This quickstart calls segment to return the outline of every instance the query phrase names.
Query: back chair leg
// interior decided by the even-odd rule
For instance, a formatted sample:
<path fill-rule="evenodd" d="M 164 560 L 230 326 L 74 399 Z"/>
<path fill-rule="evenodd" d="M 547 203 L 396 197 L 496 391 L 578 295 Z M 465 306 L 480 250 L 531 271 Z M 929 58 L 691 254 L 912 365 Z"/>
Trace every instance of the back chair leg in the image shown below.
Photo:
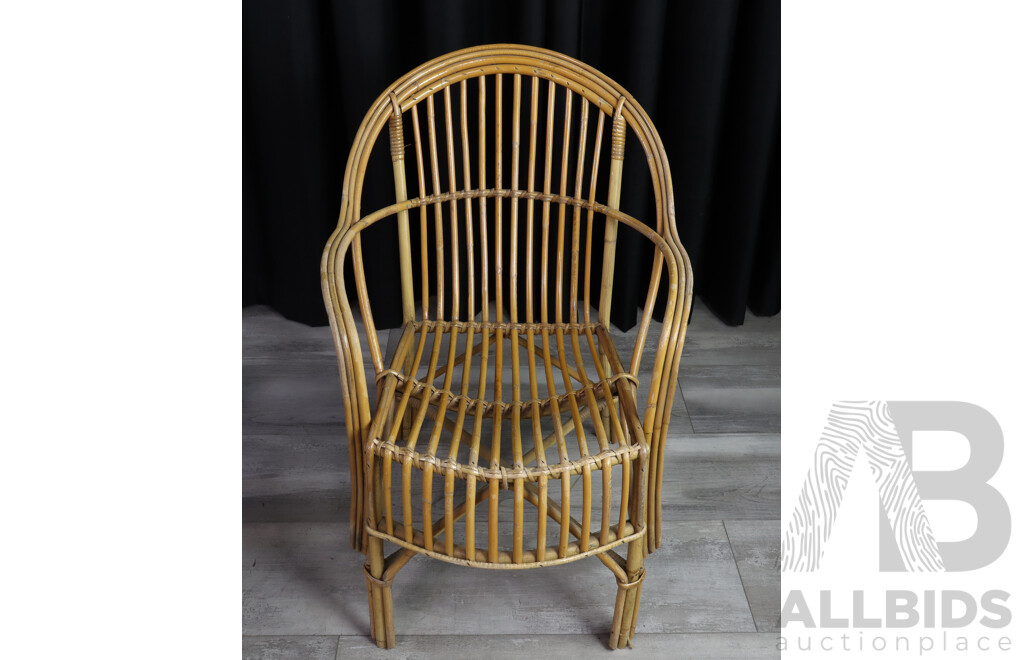
<path fill-rule="evenodd" d="M 642 537 L 628 543 L 627 566 L 627 582 L 619 581 L 609 645 L 612 650 L 628 646 L 632 648 L 632 643 L 637 624 L 642 583 L 645 575 L 643 564 L 643 547 L 646 538 Z"/>
<path fill-rule="evenodd" d="M 366 577 L 370 610 L 371 635 L 378 647 L 389 649 L 395 647 L 394 614 L 393 609 L 392 586 L 393 578 L 385 578 L 384 572 L 383 541 L 378 537 L 370 535 L 368 541 L 368 562 L 363 566 Z"/>

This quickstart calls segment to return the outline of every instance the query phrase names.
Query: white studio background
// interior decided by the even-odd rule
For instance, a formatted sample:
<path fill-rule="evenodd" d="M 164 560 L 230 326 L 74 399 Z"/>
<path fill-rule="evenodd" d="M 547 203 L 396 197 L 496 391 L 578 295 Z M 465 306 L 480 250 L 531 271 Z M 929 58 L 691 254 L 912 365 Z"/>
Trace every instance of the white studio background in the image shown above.
<path fill-rule="evenodd" d="M 0 567 L 2 639 L 0 657 L 24 659 L 79 655 L 90 658 L 225 658 L 239 655 L 241 444 L 240 440 L 241 138 L 241 3 L 96 1 L 59 1 L 0 3 L 0 294 L 2 301 L 0 389 L 0 491 L 4 504 Z"/>
<path fill-rule="evenodd" d="M 1006 449 L 1000 469 L 990 483 L 1005 497 L 1013 517 L 1024 521 L 1024 488 L 1016 474 L 1023 462 L 1024 412 L 1021 403 L 1023 365 L 1020 230 L 1024 223 L 1024 39 L 1024 5 L 1013 2 L 891 2 L 825 3 L 809 1 L 783 3 L 783 217 L 782 528 L 784 533 L 834 400 L 947 400 L 971 402 L 988 410 L 1001 424 Z M 1024 646 L 1024 584 L 1015 568 L 1021 545 L 1014 536 L 1001 558 L 982 570 L 958 573 L 879 573 L 878 568 L 878 496 L 865 462 L 860 460 L 844 499 L 819 572 L 782 574 L 782 596 L 801 589 L 817 618 L 819 590 L 833 590 L 833 616 L 849 616 L 851 589 L 864 590 L 868 615 L 882 612 L 885 589 L 962 590 L 978 595 L 995 587 L 1009 592 L 1013 623 L 999 630 L 974 625 L 949 631 L 949 652 L 940 654 L 942 629 L 867 630 L 865 648 L 876 635 L 891 639 L 885 650 L 845 654 L 867 657 L 1018 657 Z M 938 541 L 955 541 L 971 535 L 976 520 L 969 506 L 925 501 Z M 850 634 L 850 648 L 857 648 L 858 630 L 807 630 L 792 624 L 780 633 L 788 639 L 784 658 L 839 657 L 817 645 L 821 636 Z M 915 438 L 915 460 L 955 469 L 957 456 L 967 457 L 961 438 Z M 911 651 L 892 652 L 892 637 L 909 636 Z M 918 636 L 935 637 L 936 650 L 919 654 Z M 954 636 L 971 638 L 971 651 L 953 651 Z M 796 636 L 815 638 L 813 651 L 798 651 Z M 990 636 L 992 650 L 983 653 L 973 644 L 979 636 Z M 996 650 L 999 637 L 1012 639 L 1011 652 Z"/>

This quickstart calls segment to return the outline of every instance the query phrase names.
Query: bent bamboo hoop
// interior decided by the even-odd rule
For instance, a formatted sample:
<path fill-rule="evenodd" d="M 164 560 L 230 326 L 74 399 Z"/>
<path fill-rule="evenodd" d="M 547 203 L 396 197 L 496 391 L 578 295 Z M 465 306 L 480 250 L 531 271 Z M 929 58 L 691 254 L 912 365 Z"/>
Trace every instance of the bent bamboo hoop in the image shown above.
<path fill-rule="evenodd" d="M 614 649 L 633 644 L 645 556 L 660 545 L 664 447 L 692 293 L 692 271 L 676 229 L 669 167 L 660 138 L 643 109 L 623 88 L 587 65 L 557 53 L 527 46 L 499 45 L 465 49 L 428 62 L 401 78 L 376 100 L 360 126 L 347 163 L 339 222 L 323 253 L 321 277 L 341 374 L 352 481 L 352 544 L 367 554 L 366 576 L 373 637 L 382 648 L 395 646 L 391 585 L 397 571 L 415 554 L 480 568 L 521 569 L 561 564 L 594 555 L 613 571 L 619 584 L 609 645 Z M 396 223 L 404 328 L 390 364 L 385 364 L 377 339 L 362 252 L 362 233 L 382 221 Z M 650 281 L 627 370 L 608 331 L 615 282 L 617 247 L 625 232 L 652 249 Z M 622 172 L 628 131 L 634 135 L 650 168 L 656 210 L 649 225 L 620 210 Z M 368 159 L 386 123 L 388 127 L 396 203 L 363 216 L 361 198 Z M 658 295 L 666 302 L 647 392 L 640 392 L 638 376 Z M 349 262 L 375 382 L 376 404 L 371 406 L 361 340 L 344 275 Z M 410 199 L 406 180 L 407 150 L 414 150 L 416 197 Z M 596 250 L 595 216 L 603 216 L 603 248 Z M 511 512 L 501 510 L 500 492 L 511 491 Z M 591 317 L 591 287 L 598 289 L 596 322 Z M 606 181 L 606 204 L 598 203 L 599 183 Z M 383 557 L 384 541 L 399 547 L 390 557 Z M 413 260 L 414 235 L 419 240 L 419 270 Z M 526 504 L 536 511 L 536 522 L 526 524 Z M 629 548 L 625 560 L 612 550 L 621 544 Z M 405 123 L 412 123 L 412 144 L 406 143 Z"/>

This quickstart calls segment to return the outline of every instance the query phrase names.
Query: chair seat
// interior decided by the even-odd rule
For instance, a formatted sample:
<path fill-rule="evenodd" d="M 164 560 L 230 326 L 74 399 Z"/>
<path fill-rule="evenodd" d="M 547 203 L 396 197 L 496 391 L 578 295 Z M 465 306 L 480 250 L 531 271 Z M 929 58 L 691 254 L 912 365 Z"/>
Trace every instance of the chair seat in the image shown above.
<path fill-rule="evenodd" d="M 640 486 L 641 473 L 630 478 L 629 464 L 647 467 L 647 449 L 635 402 L 635 378 L 623 369 L 608 332 L 599 324 L 540 324 L 427 321 L 405 326 L 391 365 L 378 376 L 378 403 L 370 429 L 368 449 L 382 460 L 382 482 L 375 484 L 379 525 L 370 533 L 439 559 L 475 565 L 542 565 L 570 561 L 602 552 L 640 535 L 633 522 L 640 497 L 613 497 L 612 484 Z M 498 518 L 498 491 L 513 490 L 545 512 L 564 521 L 561 539 L 524 548 L 522 509 L 490 529 L 487 548 L 477 548 L 473 533 L 473 509 L 489 499 L 491 516 Z M 401 504 L 393 508 L 392 482 L 401 481 Z M 413 510 L 411 492 L 422 491 L 422 513 Z M 444 497 L 435 501 L 434 479 L 442 478 Z M 584 475 L 576 496 L 570 495 L 574 476 Z M 462 515 L 467 517 L 465 531 L 453 525 Z M 547 479 L 559 480 L 548 499 Z M 400 476 L 391 475 L 395 462 L 401 467 Z M 465 487 L 455 488 L 455 478 L 465 481 Z M 582 519 L 568 515 L 571 506 Z M 570 544 L 569 529 L 578 539 Z M 591 506 L 598 507 L 591 523 Z"/>
<path fill-rule="evenodd" d="M 390 367 L 378 376 L 378 405 L 371 428 L 370 440 L 379 455 L 388 454 L 402 463 L 408 456 L 416 466 L 453 467 L 459 478 L 500 479 L 504 487 L 510 479 L 536 480 L 541 475 L 557 477 L 564 472 L 580 474 L 586 465 L 599 468 L 606 460 L 618 465 L 625 453 L 634 458 L 643 436 L 634 398 L 635 378 L 624 370 L 607 330 L 600 324 L 544 324 L 430 321 L 406 324 Z"/>

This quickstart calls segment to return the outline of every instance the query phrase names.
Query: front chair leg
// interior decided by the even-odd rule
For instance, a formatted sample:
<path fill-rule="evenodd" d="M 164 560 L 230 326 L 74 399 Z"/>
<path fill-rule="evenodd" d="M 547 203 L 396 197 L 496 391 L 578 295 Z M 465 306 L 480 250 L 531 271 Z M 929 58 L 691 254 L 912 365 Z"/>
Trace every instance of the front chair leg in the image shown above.
<path fill-rule="evenodd" d="M 645 574 L 643 566 L 643 545 L 646 540 L 642 537 L 629 543 L 627 558 L 627 582 L 619 582 L 613 619 L 613 623 L 609 643 L 610 648 L 614 650 L 628 646 L 632 648 L 632 643 L 637 623 L 642 584 Z"/>
<path fill-rule="evenodd" d="M 378 647 L 389 649 L 395 647 L 394 614 L 393 609 L 392 586 L 393 577 L 385 579 L 384 572 L 383 541 L 378 537 L 369 535 L 368 546 L 368 560 L 364 567 L 367 584 L 370 610 L 371 635 Z"/>

